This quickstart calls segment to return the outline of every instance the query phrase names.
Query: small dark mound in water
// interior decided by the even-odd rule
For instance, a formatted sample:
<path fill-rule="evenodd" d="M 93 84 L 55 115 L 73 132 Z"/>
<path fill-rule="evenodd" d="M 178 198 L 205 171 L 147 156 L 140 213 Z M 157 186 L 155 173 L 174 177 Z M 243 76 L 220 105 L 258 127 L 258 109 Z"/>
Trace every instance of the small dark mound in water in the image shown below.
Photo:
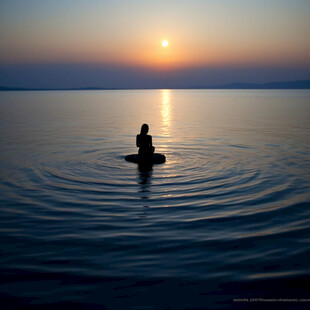
<path fill-rule="evenodd" d="M 154 164 L 158 164 L 163 163 L 167 160 L 166 159 L 165 155 L 154 153 L 155 154 L 145 156 L 137 154 L 135 154 L 127 155 L 125 158 L 126 161 L 141 164 L 147 163 Z"/>

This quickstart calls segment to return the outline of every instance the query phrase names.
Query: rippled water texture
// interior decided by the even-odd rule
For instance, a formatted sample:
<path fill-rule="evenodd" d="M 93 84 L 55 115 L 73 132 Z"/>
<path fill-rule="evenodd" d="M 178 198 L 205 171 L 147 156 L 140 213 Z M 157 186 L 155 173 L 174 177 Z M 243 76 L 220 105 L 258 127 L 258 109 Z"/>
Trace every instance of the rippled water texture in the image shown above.
<path fill-rule="evenodd" d="M 2 275 L 27 273 L 58 274 L 68 277 L 105 277 L 145 279 L 186 279 L 199 282 L 215 279 L 225 282 L 277 279 L 310 274 L 310 190 L 310 91 L 168 90 L 123 91 L 88 91 L 0 92 L 0 132 L 1 212 L 0 229 L 1 245 L 0 270 Z M 157 153 L 166 154 L 167 163 L 140 170 L 137 165 L 124 161 L 125 155 L 137 152 L 134 139 L 142 123 L 148 123 Z M 22 276 L 1 284 L 0 291 L 11 296 L 37 298 L 42 302 L 50 302 L 47 296 L 36 293 L 41 281 L 32 281 L 32 289 L 18 289 L 15 282 L 28 283 Z M 71 295 L 60 289 L 58 296 L 62 296 Z M 58 287 L 52 283 L 48 289 Z"/>

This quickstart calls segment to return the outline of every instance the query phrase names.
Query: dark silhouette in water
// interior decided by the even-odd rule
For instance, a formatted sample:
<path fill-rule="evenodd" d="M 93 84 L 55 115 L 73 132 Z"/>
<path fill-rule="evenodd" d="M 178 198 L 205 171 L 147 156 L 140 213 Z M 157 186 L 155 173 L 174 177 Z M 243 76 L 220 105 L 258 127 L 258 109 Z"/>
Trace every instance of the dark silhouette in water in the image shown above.
<path fill-rule="evenodd" d="M 141 169 L 144 170 L 148 170 L 150 165 L 151 167 L 152 165 L 153 164 L 158 164 L 163 163 L 167 160 L 166 159 L 165 155 L 159 154 L 154 153 L 155 149 L 155 148 L 152 144 L 152 136 L 151 136 L 147 134 L 149 129 L 148 125 L 147 124 L 143 124 L 141 128 L 141 132 L 136 137 L 136 146 L 140 148 L 139 149 L 138 154 L 133 154 L 125 156 L 125 160 L 131 162 L 138 163 Z"/>
<path fill-rule="evenodd" d="M 148 135 L 149 127 L 147 124 L 143 124 L 141 127 L 140 135 L 139 133 L 136 137 L 136 146 L 139 147 L 139 155 L 150 155 L 154 153 L 155 149 L 155 148 L 152 144 L 152 136 Z"/>

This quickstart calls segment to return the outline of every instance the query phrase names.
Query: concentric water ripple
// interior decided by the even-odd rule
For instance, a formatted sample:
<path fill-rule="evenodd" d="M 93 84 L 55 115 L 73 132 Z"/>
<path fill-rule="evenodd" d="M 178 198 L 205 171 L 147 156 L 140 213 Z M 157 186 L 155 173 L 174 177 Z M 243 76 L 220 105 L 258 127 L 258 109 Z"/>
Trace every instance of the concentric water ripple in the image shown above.
<path fill-rule="evenodd" d="M 274 265 L 293 273 L 287 261 L 296 259 L 296 243 L 288 241 L 295 235 L 308 235 L 310 225 L 307 194 L 299 183 L 305 175 L 288 174 L 284 161 L 278 160 L 272 162 L 262 159 L 257 149 L 237 146 L 206 145 L 199 148 L 174 146 L 173 150 L 166 149 L 167 163 L 151 167 L 148 171 L 140 171 L 136 165 L 124 161 L 125 148 L 104 149 L 90 143 L 83 151 L 49 153 L 36 159 L 18 173 L 6 179 L 5 186 L 7 191 L 14 189 L 15 204 L 7 207 L 8 216 L 1 230 L 11 237 L 18 237 L 40 244 L 40 251 L 32 250 L 29 259 L 23 259 L 23 268 L 39 268 L 43 271 L 66 272 L 123 276 L 127 275 L 174 276 L 181 272 L 184 276 L 196 278 L 210 278 L 224 272 L 227 277 L 245 278 L 262 277 L 263 270 L 250 262 L 260 260 L 265 265 Z M 15 215 L 19 213 L 18 229 L 12 229 L 11 225 Z M 308 267 L 304 262 L 301 272 L 309 272 Z M 301 254 L 307 253 L 310 249 L 304 246 Z M 51 253 L 50 248 L 55 246 L 60 249 Z M 20 263 L 12 261 L 11 265 L 17 267 Z M 83 253 L 82 257 L 76 257 L 77 252 Z M 281 257 L 283 265 L 277 263 Z M 47 243 L 43 248 L 41 242 Z"/>
<path fill-rule="evenodd" d="M 267 124 L 272 135 L 258 135 L 260 129 L 254 126 L 239 130 L 226 114 L 231 130 L 219 126 L 211 136 L 204 133 L 209 131 L 203 123 L 185 128 L 171 125 L 162 132 L 156 125 L 150 128 L 154 133 L 153 140 L 157 151 L 166 155 L 167 163 L 146 168 L 124 161 L 125 155 L 134 152 L 135 132 L 129 135 L 127 131 L 138 127 L 147 113 L 142 111 L 138 119 L 128 123 L 125 112 L 119 115 L 118 121 L 128 124 L 124 131 L 114 128 L 110 121 L 105 129 L 103 110 L 114 107 L 108 102 L 99 108 L 97 103 L 89 106 L 92 122 L 85 121 L 77 108 L 85 103 L 76 103 L 75 117 L 84 125 L 82 130 L 76 123 L 67 128 L 68 119 L 57 120 L 67 129 L 60 132 L 46 114 L 43 124 L 34 118 L 35 126 L 41 126 L 41 131 L 34 130 L 31 123 L 24 123 L 28 128 L 26 145 L 23 131 L 17 128 L 14 134 L 14 143 L 10 143 L 11 135 L 1 135 L 1 207 L 2 217 L 0 229 L 4 253 L 0 261 L 1 268 L 88 276 L 135 277 L 152 277 L 200 279 L 222 278 L 226 281 L 276 278 L 309 274 L 308 258 L 310 253 L 309 175 L 310 169 L 309 144 L 300 142 L 300 136 L 309 137 L 309 127 L 291 128 L 283 127 L 275 129 L 272 122 Z M 189 123 L 199 115 L 183 115 Z M 171 113 L 178 114 L 178 105 L 171 106 Z M 305 107 L 301 104 L 299 113 L 304 114 Z M 29 102 L 29 110 L 36 108 Z M 268 106 L 260 107 L 268 111 Z"/>

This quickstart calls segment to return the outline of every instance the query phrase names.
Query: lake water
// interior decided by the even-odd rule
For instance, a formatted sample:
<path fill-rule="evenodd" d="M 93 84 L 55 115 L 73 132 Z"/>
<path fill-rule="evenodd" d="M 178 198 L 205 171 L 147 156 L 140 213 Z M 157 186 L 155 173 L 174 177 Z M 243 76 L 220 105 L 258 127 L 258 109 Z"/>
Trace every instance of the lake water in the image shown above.
<path fill-rule="evenodd" d="M 240 309 L 249 305 L 232 299 L 250 297 L 309 298 L 310 268 L 310 90 L 114 90 L 108 91 L 68 91 L 0 92 L 0 209 L 1 213 L 0 228 L 1 255 L 0 260 L 0 291 L 2 300 L 11 307 L 54 307 L 58 305 L 106 309 L 196 309 L 219 308 L 231 305 Z M 167 162 L 144 170 L 124 160 L 127 154 L 136 153 L 135 137 L 143 123 L 148 123 L 156 151 L 166 155 Z"/>

